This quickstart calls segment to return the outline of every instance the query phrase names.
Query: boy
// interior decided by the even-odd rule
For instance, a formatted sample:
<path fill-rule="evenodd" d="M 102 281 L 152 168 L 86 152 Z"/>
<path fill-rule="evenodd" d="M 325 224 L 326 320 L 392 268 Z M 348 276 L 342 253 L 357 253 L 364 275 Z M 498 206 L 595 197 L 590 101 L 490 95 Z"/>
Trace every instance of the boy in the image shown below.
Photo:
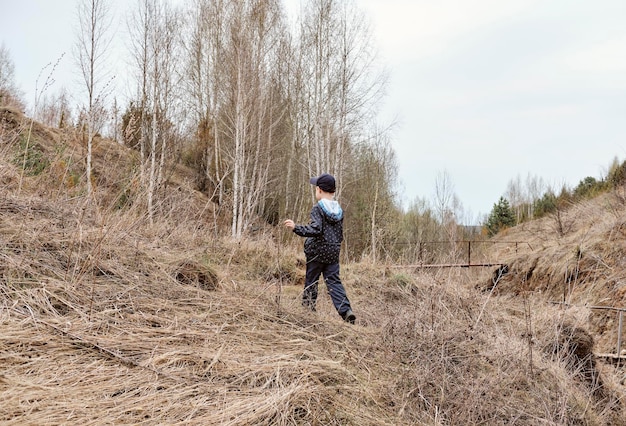
<path fill-rule="evenodd" d="M 336 188 L 335 178 L 329 174 L 323 174 L 318 177 L 311 178 L 309 182 L 315 186 L 315 195 L 318 202 L 312 209 L 310 215 L 310 223 L 306 225 L 296 225 L 292 219 L 284 220 L 284 226 L 290 229 L 296 234 L 302 237 L 306 237 L 304 248 L 307 264 L 306 271 L 305 286 L 302 305 L 314 311 L 318 294 L 318 282 L 321 274 L 323 274 L 330 297 L 337 311 L 344 321 L 354 324 L 356 319 L 339 276 L 339 259 L 341 243 L 343 239 L 343 212 L 338 202 L 333 199 Z"/>

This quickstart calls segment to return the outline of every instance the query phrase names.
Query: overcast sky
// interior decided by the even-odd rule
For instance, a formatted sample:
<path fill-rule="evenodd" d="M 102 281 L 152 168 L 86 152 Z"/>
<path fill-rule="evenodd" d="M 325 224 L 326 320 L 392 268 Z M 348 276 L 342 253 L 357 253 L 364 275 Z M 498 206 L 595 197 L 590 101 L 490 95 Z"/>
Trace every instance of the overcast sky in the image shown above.
<path fill-rule="evenodd" d="M 388 93 L 380 116 L 382 124 L 397 119 L 392 139 L 399 165 L 400 192 L 405 204 L 417 197 L 433 199 L 436 176 L 447 173 L 470 221 L 488 212 L 506 190 L 507 183 L 518 176 L 536 176 L 555 186 L 567 184 L 573 187 L 586 176 L 602 177 L 614 157 L 622 161 L 626 156 L 626 0 L 356 0 L 372 21 L 374 37 L 389 73 Z M 35 82 L 42 68 L 66 53 L 55 73 L 56 87 L 74 78 L 71 52 L 76 5 L 75 0 L 0 0 L 0 42 L 9 48 L 16 67 L 16 77 L 29 103 L 33 103 Z M 119 16 L 132 1 L 111 0 L 118 4 Z M 125 32 L 125 24 L 118 18 L 117 30 Z"/>

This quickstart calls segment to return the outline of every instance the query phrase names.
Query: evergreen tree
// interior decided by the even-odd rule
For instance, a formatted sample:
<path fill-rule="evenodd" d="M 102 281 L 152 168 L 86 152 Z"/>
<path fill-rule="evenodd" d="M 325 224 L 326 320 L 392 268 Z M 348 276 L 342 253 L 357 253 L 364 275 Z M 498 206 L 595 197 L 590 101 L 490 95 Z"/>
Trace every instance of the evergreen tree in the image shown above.
<path fill-rule="evenodd" d="M 597 195 L 604 190 L 605 186 L 605 182 L 597 180 L 593 177 L 588 176 L 579 182 L 578 186 L 574 189 L 573 194 L 575 198 L 580 199 L 587 198 L 591 198 Z"/>
<path fill-rule="evenodd" d="M 533 207 L 534 217 L 539 218 L 555 211 L 557 207 L 557 198 L 555 194 L 550 190 L 544 193 L 543 197 L 535 201 Z"/>
<path fill-rule="evenodd" d="M 498 203 L 494 204 L 493 208 L 487 220 L 486 227 L 490 237 L 496 234 L 501 230 L 515 225 L 515 215 L 509 204 L 508 200 L 501 196 Z"/>

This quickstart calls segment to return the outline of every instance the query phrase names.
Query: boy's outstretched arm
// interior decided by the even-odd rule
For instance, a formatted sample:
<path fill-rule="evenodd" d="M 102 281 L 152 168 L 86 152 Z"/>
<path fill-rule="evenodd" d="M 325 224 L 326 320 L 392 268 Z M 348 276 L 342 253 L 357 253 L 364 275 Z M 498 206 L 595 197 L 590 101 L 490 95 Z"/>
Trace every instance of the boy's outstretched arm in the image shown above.
<path fill-rule="evenodd" d="M 314 208 L 311 212 L 309 224 L 305 225 L 301 224 L 294 224 L 293 232 L 302 237 L 316 237 L 321 235 L 323 231 L 323 219 L 322 214 L 320 209 Z M 294 222 L 291 220 L 285 221 L 285 226 L 291 225 Z"/>

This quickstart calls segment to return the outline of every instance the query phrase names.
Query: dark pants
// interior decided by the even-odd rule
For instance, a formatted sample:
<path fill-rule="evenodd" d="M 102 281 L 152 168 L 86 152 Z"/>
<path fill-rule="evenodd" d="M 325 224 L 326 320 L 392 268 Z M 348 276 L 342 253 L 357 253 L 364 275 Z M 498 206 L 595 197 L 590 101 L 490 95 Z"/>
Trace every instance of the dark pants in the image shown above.
<path fill-rule="evenodd" d="M 318 282 L 321 274 L 323 274 L 327 289 L 334 306 L 339 314 L 343 317 L 346 312 L 350 309 L 350 304 L 346 292 L 339 275 L 340 268 L 338 263 L 332 264 L 327 264 L 314 261 L 307 262 L 305 286 L 303 294 L 303 305 L 313 310 L 315 309 L 318 292 Z"/>

